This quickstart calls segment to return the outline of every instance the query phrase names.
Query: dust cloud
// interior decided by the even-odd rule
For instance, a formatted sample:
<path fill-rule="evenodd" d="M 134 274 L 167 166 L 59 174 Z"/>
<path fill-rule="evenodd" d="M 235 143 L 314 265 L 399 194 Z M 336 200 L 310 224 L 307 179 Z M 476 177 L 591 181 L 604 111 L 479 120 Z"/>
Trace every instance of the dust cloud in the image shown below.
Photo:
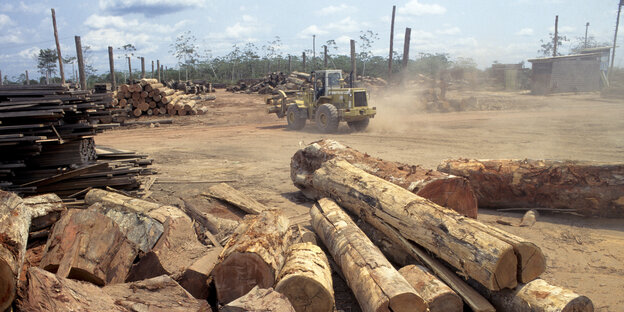
<path fill-rule="evenodd" d="M 371 97 L 371 105 L 377 108 L 377 115 L 372 119 L 367 132 L 382 134 L 391 134 L 408 133 L 413 131 L 413 124 L 416 116 L 427 114 L 425 107 L 425 101 L 420 95 L 423 91 L 417 88 L 411 88 L 391 87 L 393 88 L 381 89 L 372 92 Z"/>

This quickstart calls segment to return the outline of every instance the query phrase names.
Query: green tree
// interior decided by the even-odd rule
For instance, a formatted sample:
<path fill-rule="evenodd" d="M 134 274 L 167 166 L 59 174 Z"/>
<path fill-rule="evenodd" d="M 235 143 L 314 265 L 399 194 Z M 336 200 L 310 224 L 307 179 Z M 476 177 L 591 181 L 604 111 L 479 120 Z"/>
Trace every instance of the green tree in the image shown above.
<path fill-rule="evenodd" d="M 127 60 L 127 65 L 130 65 L 130 60 L 136 51 L 136 47 L 132 44 L 128 43 L 120 47 L 116 48 L 121 51 L 123 54 L 125 60 Z M 125 75 L 126 75 L 124 71 L 124 80 L 126 80 Z M 122 56 L 118 56 L 119 59 Z"/>
<path fill-rule="evenodd" d="M 375 41 L 379 39 L 378 34 L 370 30 L 365 31 L 360 31 L 360 45 L 359 43 L 360 51 L 359 56 L 363 64 L 362 69 L 362 76 L 364 76 L 366 68 L 366 63 L 374 56 L 371 50 L 372 46 Z"/>
<path fill-rule="evenodd" d="M 588 48 L 594 48 L 599 47 L 610 46 L 610 42 L 598 42 L 593 35 L 589 35 L 587 39 L 587 43 L 585 45 L 585 38 L 584 36 L 580 36 L 576 37 L 572 43 L 571 42 L 570 54 L 579 54 L 583 49 Z"/>
<path fill-rule="evenodd" d="M 279 36 L 275 36 L 273 41 L 268 41 L 267 44 L 262 47 L 265 52 L 265 56 L 264 59 L 266 60 L 267 66 L 267 73 L 271 73 L 271 61 L 277 57 L 281 57 L 281 44 L 282 46 L 281 40 Z"/>
<path fill-rule="evenodd" d="M 52 49 L 40 49 L 39 53 L 36 58 L 38 62 L 37 68 L 38 68 L 40 73 L 45 76 L 46 83 L 48 83 L 51 76 L 56 73 L 56 69 L 57 65 L 56 63 L 58 59 L 56 50 Z"/>
<path fill-rule="evenodd" d="M 540 41 L 541 44 L 538 53 L 542 56 L 546 57 L 553 56 L 554 46 L 554 35 L 553 33 L 549 33 L 549 40 L 545 41 L 542 38 Z M 557 48 L 558 46 L 557 56 L 563 55 L 561 53 L 561 48 L 564 42 L 569 42 L 569 40 L 565 35 L 559 34 L 558 33 L 557 40 Z"/>
<path fill-rule="evenodd" d="M 186 81 L 189 78 L 188 73 L 189 69 L 193 69 L 194 66 L 198 63 L 199 59 L 199 48 L 196 43 L 197 39 L 190 31 L 187 31 L 177 36 L 175 43 L 170 45 L 171 49 L 169 52 L 178 59 L 178 63 L 181 67 L 185 68 L 186 76 Z"/>

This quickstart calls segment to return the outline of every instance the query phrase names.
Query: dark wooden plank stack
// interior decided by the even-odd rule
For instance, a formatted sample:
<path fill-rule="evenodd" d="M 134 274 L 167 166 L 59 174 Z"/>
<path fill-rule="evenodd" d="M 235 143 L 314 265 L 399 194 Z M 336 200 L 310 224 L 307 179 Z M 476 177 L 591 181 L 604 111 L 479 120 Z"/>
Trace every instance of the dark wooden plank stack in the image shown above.
<path fill-rule="evenodd" d="M 127 155 L 120 159 L 98 159 L 93 138 L 99 132 L 117 126 L 127 115 L 127 111 L 116 107 L 112 93 L 105 88 L 100 88 L 98 93 L 76 89 L 69 85 L 56 85 L 0 86 L 0 188 L 27 195 L 45 192 L 56 192 L 61 196 L 67 196 L 89 187 L 116 186 L 126 190 L 138 187 L 137 175 L 149 172 L 144 168 L 151 162 L 146 155 Z M 72 173 L 74 170 L 105 163 L 78 174 Z"/>

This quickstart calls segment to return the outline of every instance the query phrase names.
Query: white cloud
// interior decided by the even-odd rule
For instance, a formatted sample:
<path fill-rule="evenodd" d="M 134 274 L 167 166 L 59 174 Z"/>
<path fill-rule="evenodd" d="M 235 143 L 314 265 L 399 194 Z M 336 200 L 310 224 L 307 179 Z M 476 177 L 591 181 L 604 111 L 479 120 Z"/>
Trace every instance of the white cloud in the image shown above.
<path fill-rule="evenodd" d="M 152 16 L 168 14 L 192 8 L 205 7 L 206 1 L 204 0 L 99 0 L 99 5 L 100 9 L 109 11 L 118 14 L 123 15 L 135 13 L 140 13 L 148 16 Z"/>
<path fill-rule="evenodd" d="M 531 28 L 523 28 L 521 29 L 515 33 L 515 35 L 522 36 L 529 36 L 534 34 L 534 30 Z"/>
<path fill-rule="evenodd" d="M 246 15 L 246 14 L 242 16 L 242 18 L 243 22 L 252 23 L 257 22 L 257 18 L 253 17 L 254 16 Z"/>
<path fill-rule="evenodd" d="M 450 27 L 445 29 L 439 30 L 437 30 L 436 33 L 442 35 L 455 35 L 460 33 L 461 31 L 459 27 Z"/>
<path fill-rule="evenodd" d="M 322 35 L 330 33 L 350 33 L 359 31 L 366 28 L 367 24 L 365 23 L 360 23 L 354 20 L 349 16 L 337 22 L 333 22 L 322 26 L 318 26 L 315 24 L 309 26 L 300 31 L 298 35 L 299 38 L 307 38 L 314 34 L 318 35 Z"/>
<path fill-rule="evenodd" d="M 398 9 L 399 14 L 416 15 L 414 16 L 427 15 L 437 15 L 446 13 L 446 8 L 438 4 L 428 4 L 420 3 L 419 0 L 411 0 L 402 7 Z"/>
<path fill-rule="evenodd" d="M 5 26 L 9 26 L 14 24 L 10 17 L 9 16 L 4 14 L 0 14 L 0 29 L 1 29 Z"/>
<path fill-rule="evenodd" d="M 573 32 L 577 29 L 575 27 L 569 26 L 561 26 L 559 27 L 558 28 L 558 32 L 561 33 L 568 33 Z M 554 32 L 554 26 L 549 27 L 549 29 L 550 32 Z"/>
<path fill-rule="evenodd" d="M 209 40 L 220 39 L 243 39 L 248 42 L 257 41 L 253 37 L 259 34 L 266 34 L 270 33 L 271 29 L 270 25 L 267 25 L 259 21 L 256 17 L 249 15 L 241 15 L 241 20 L 236 22 L 232 25 L 226 27 L 224 31 L 210 33 L 206 36 Z"/>
<path fill-rule="evenodd" d="M 344 4 L 337 5 L 339 6 L 332 5 L 325 7 L 316 12 L 316 14 L 321 15 L 328 15 L 338 13 L 342 13 L 351 11 L 355 10 L 355 7 Z"/>
<path fill-rule="evenodd" d="M 41 13 L 50 12 L 48 7 L 42 3 L 34 3 L 34 1 L 30 1 L 27 5 L 23 0 L 18 3 L 10 4 L 0 4 L 0 11 L 7 12 L 16 12 L 37 13 Z"/>
<path fill-rule="evenodd" d="M 329 33 L 327 30 L 322 29 L 316 25 L 310 25 L 302 30 L 299 34 L 299 37 L 306 38 L 307 38 L 313 35 L 323 35 Z"/>
<path fill-rule="evenodd" d="M 35 47 L 31 47 L 18 52 L 18 55 L 23 58 L 30 58 L 30 59 L 34 58 L 38 55 L 39 49 L 40 48 Z"/>

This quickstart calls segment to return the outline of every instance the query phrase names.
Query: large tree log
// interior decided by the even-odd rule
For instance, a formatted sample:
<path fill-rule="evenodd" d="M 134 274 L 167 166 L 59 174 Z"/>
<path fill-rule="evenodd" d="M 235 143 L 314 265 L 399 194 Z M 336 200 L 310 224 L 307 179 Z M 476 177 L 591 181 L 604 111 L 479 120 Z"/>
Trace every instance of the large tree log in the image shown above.
<path fill-rule="evenodd" d="M 284 265 L 281 270 L 278 279 L 275 290 L 285 295 L 290 301 L 296 312 L 330 312 L 334 310 L 334 296 L 332 283 L 331 270 L 327 259 L 324 252 L 316 245 L 312 243 L 299 243 L 289 246 L 288 253 Z"/>
<path fill-rule="evenodd" d="M 567 289 L 552 285 L 541 279 L 537 279 L 525 284 L 521 284 L 513 290 L 506 290 L 495 292 L 490 292 L 484 289 L 480 289 L 491 301 L 498 311 L 531 312 L 593 312 L 594 308 L 591 300 L 585 296 L 579 295 Z"/>
<path fill-rule="evenodd" d="M 470 226 L 467 221 L 476 221 L 439 206 L 396 185 L 369 174 L 343 160 L 335 159 L 326 162 L 317 170 L 312 173 L 305 171 L 305 163 L 299 164 L 299 160 L 293 159 L 293 181 L 297 187 L 316 190 L 319 196 L 331 197 L 353 213 L 364 218 L 369 223 L 366 218 L 376 218 L 400 231 L 404 237 L 424 247 L 457 269 L 465 275 L 472 278 L 492 290 L 512 288 L 516 285 L 517 261 L 512 246 L 489 234 Z M 304 169 L 297 173 L 296 168 Z"/>
<path fill-rule="evenodd" d="M 219 303 L 227 303 L 245 294 L 257 285 L 263 288 L 273 287 L 284 261 L 288 238 L 286 234 L 289 226 L 288 221 L 279 210 L 265 210 L 260 215 L 247 217 L 243 220 L 230 239 L 219 257 L 220 261 L 214 269 L 212 273 Z"/>
<path fill-rule="evenodd" d="M 383 311 L 427 311 L 427 305 L 424 301 L 398 272 L 394 268 L 383 255 L 350 218 L 334 201 L 323 197 L 310 211 L 313 227 L 342 271 L 347 283 L 350 287 L 364 312 Z"/>
<path fill-rule="evenodd" d="M 229 185 L 225 183 L 221 183 L 212 186 L 204 193 L 201 194 L 207 196 L 224 201 L 231 204 L 248 213 L 253 214 L 260 214 L 262 211 L 267 209 L 266 205 L 261 204 L 251 197 L 233 188 Z"/>
<path fill-rule="evenodd" d="M 478 210 L 476 197 L 469 183 L 465 178 L 446 174 L 439 171 L 425 169 L 421 167 L 383 160 L 375 158 L 329 139 L 325 139 L 313 143 L 297 152 L 293 157 L 293 162 L 304 163 L 297 158 L 305 158 L 305 164 L 311 167 L 305 168 L 305 170 L 312 172 L 319 168 L 325 161 L 335 158 L 343 159 L 355 166 L 369 173 L 407 189 L 420 196 L 430 200 L 437 204 L 454 210 L 461 214 L 476 219 Z"/>
<path fill-rule="evenodd" d="M 132 211 L 142 213 L 162 223 L 163 223 L 169 218 L 183 218 L 190 221 L 190 219 L 183 211 L 176 207 L 155 203 L 122 195 L 114 192 L 110 192 L 98 189 L 91 189 L 85 196 L 85 203 L 91 205 L 99 202 L 105 207 L 111 206 L 112 207 L 122 206 Z"/>
<path fill-rule="evenodd" d="M 34 267 L 28 270 L 28 279 L 27 284 L 21 291 L 21 295 L 17 307 L 22 311 L 99 311 L 103 312 L 114 311 L 197 311 L 210 311 L 210 307 L 204 302 L 195 299 L 170 278 L 166 276 L 162 276 L 134 283 L 109 285 L 103 288 L 87 283 L 64 278 L 38 268 Z"/>
<path fill-rule="evenodd" d="M 207 299 L 209 295 L 209 290 L 208 285 L 211 280 L 211 274 L 218 260 L 218 258 L 223 249 L 222 247 L 215 247 L 210 249 L 207 253 L 196 261 L 189 267 L 184 272 L 180 278 L 178 279 L 181 286 L 198 299 Z"/>
<path fill-rule="evenodd" d="M 66 210 L 66 207 L 60 197 L 55 194 L 45 194 L 41 195 L 24 198 L 23 203 L 24 207 L 31 215 L 32 219 L 29 232 L 39 231 L 52 225 L 59 219 L 62 212 Z"/>
<path fill-rule="evenodd" d="M 27 241 L 31 218 L 29 213 L 24 208 L 21 198 L 13 193 L 7 192 L 0 190 L 0 311 L 6 310 L 11 304 L 15 297 L 17 284 L 26 252 Z"/>
<path fill-rule="evenodd" d="M 111 219 L 95 210 L 68 210 L 55 225 L 46 246 L 40 267 L 61 276 L 90 282 L 100 286 L 108 284 L 124 282 L 133 261 L 137 257 L 138 250 L 137 246 L 127 239 L 116 223 Z"/>
<path fill-rule="evenodd" d="M 262 289 L 256 285 L 253 289 L 243 296 L 235 300 L 224 306 L 220 311 L 225 312 L 244 312 L 251 311 L 274 312 L 295 312 L 295 310 L 287 298 L 282 294 L 276 291 L 275 292 L 272 288 Z"/>
<path fill-rule="evenodd" d="M 478 199 L 479 206 L 495 208 L 510 207 L 527 207 L 568 209 L 587 216 L 618 217 L 624 217 L 624 164 L 605 164 L 586 162 L 543 160 L 476 160 L 460 159 L 458 160 L 445 160 L 438 166 L 438 170 L 452 174 L 466 177 L 470 181 Z"/>
<path fill-rule="evenodd" d="M 400 269 L 399 272 L 427 303 L 429 307 L 429 312 L 459 312 L 463 311 L 463 303 L 460 297 L 451 289 L 434 276 L 428 272 L 427 268 L 417 265 L 408 265 Z"/>

